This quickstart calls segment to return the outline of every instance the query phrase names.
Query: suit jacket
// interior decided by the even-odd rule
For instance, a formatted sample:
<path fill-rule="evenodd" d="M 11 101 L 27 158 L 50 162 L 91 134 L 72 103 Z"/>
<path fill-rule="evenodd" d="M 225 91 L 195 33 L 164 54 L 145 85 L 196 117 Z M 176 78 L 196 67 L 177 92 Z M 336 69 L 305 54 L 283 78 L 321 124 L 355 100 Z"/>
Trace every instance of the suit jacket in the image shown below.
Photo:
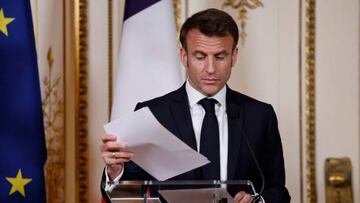
<path fill-rule="evenodd" d="M 275 113 L 271 105 L 263 103 L 247 96 L 232 90 L 227 86 L 226 100 L 227 106 L 236 105 L 239 111 L 239 120 L 244 131 L 264 173 L 265 181 L 265 186 L 262 195 L 267 203 L 275 203 L 290 202 L 290 197 L 285 185 L 285 173 L 282 146 Z M 136 106 L 136 110 L 147 106 L 161 124 L 180 139 L 196 151 L 196 143 L 185 85 L 179 88 L 179 89 L 157 98 L 144 102 L 140 103 Z M 228 180 L 240 180 L 245 179 L 253 182 L 257 191 L 259 192 L 262 184 L 261 176 L 256 168 L 255 163 L 245 142 L 240 128 L 235 119 L 228 116 L 228 164 L 227 168 Z M 125 170 L 121 180 L 148 180 L 154 178 L 143 170 L 133 162 L 125 163 Z M 197 180 L 202 178 L 200 168 L 199 168 L 175 177 L 171 180 Z"/>

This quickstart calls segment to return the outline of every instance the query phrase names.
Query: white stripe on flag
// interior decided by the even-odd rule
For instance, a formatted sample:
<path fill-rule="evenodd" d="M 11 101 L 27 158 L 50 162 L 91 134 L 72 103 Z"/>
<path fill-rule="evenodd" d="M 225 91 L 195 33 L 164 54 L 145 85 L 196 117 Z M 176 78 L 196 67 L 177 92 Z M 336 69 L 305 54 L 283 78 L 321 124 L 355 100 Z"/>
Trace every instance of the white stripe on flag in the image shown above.
<path fill-rule="evenodd" d="M 111 121 L 124 114 L 129 113 L 134 110 L 136 103 L 157 97 L 176 89 L 180 86 L 182 82 L 181 69 L 176 44 L 176 36 L 174 16 L 171 0 L 163 0 L 130 17 L 124 22 L 120 48 L 119 53 L 119 64 L 113 101 L 112 116 Z"/>

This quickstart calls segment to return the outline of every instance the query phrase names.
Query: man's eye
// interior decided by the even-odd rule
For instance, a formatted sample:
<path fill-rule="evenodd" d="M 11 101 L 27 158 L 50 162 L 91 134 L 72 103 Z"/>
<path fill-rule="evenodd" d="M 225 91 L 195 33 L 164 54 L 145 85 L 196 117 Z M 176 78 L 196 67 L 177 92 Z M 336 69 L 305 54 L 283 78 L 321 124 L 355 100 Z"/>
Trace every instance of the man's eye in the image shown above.
<path fill-rule="evenodd" d="M 224 60 L 225 57 L 222 55 L 218 56 L 216 56 L 216 59 L 219 60 Z"/>
<path fill-rule="evenodd" d="M 205 56 L 196 56 L 194 57 L 198 60 L 204 60 L 205 58 Z"/>

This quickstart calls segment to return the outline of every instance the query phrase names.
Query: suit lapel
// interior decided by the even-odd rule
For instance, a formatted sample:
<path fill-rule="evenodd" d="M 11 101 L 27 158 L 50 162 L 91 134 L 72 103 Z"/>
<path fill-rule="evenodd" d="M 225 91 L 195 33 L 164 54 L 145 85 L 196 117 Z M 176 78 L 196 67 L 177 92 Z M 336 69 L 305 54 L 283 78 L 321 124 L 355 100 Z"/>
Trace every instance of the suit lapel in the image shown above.
<path fill-rule="evenodd" d="M 185 85 L 184 85 L 178 90 L 178 94 L 174 95 L 174 100 L 170 107 L 171 108 L 171 112 L 174 118 L 177 128 L 180 133 L 180 138 L 188 145 L 192 148 L 192 149 L 197 150 L 195 135 L 193 130 L 192 121 L 189 108 L 188 99 L 186 92 Z"/>
<path fill-rule="evenodd" d="M 230 180 L 234 178 L 239 158 L 240 150 L 242 142 L 243 137 L 242 139 L 241 131 L 237 123 L 236 119 L 228 117 L 228 165 L 227 169 L 228 175 L 227 179 Z M 227 108 L 231 105 L 237 105 L 239 112 L 239 121 L 242 126 L 243 123 L 243 105 L 239 105 L 239 101 L 236 101 L 236 99 L 233 90 L 227 87 L 227 93 L 226 98 Z"/>
<path fill-rule="evenodd" d="M 176 124 L 177 129 L 180 134 L 177 136 L 181 139 L 194 150 L 197 150 L 195 135 L 193 130 L 192 121 L 189 108 L 188 99 L 186 92 L 185 85 L 183 85 L 177 92 L 174 96 L 172 104 L 170 106 L 171 112 Z M 241 132 L 236 120 L 228 117 L 228 166 L 227 168 L 228 180 L 234 179 L 236 171 L 240 158 L 240 154 L 242 143 L 242 137 Z M 243 103 L 235 94 L 234 96 L 234 91 L 227 87 L 227 91 L 226 100 L 227 106 L 234 104 L 238 106 L 239 112 L 239 121 L 243 126 Z"/>

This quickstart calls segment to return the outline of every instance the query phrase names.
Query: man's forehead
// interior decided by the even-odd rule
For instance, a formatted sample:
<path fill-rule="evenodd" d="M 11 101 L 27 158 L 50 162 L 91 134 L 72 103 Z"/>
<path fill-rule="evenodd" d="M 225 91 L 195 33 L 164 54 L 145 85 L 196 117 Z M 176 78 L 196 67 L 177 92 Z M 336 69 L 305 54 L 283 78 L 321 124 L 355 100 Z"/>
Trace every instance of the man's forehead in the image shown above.
<path fill-rule="evenodd" d="M 233 39 L 231 35 L 230 34 L 223 36 L 208 36 L 202 33 L 199 30 L 195 29 L 190 31 L 189 32 L 186 39 L 186 43 L 188 48 L 205 51 L 208 49 L 218 49 L 218 51 L 227 50 L 233 47 Z"/>
<path fill-rule="evenodd" d="M 231 39 L 233 38 L 231 34 L 229 33 L 228 33 L 224 35 L 208 35 L 203 33 L 198 29 L 191 29 L 186 36 L 186 39 L 197 38 L 215 39 L 218 38 L 231 38 Z"/>
<path fill-rule="evenodd" d="M 215 55 L 228 54 L 229 52 L 230 51 L 224 49 L 222 50 L 215 51 L 205 50 L 207 51 L 199 50 L 193 50 L 192 53 L 194 55 L 200 54 L 201 55 L 210 55 L 208 54 Z"/>
<path fill-rule="evenodd" d="M 232 47 L 233 47 L 231 42 L 215 41 L 211 42 L 207 41 L 193 41 L 189 40 L 188 47 L 188 51 L 193 54 L 214 54 L 228 53 L 232 51 Z"/>

